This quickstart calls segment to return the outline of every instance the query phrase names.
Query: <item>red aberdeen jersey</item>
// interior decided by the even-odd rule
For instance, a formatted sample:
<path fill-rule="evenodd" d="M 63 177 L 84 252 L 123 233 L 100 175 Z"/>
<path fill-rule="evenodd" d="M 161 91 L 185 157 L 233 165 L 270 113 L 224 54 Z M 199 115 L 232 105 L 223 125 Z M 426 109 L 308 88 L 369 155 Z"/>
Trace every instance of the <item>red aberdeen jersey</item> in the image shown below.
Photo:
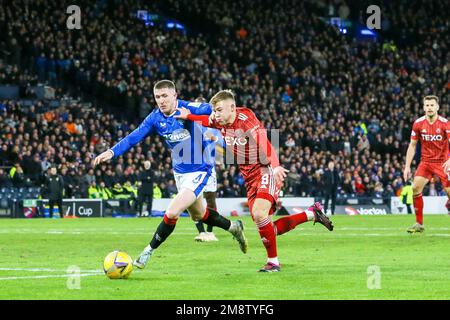
<path fill-rule="evenodd" d="M 437 120 L 432 124 L 430 124 L 425 115 L 414 122 L 411 135 L 411 140 L 419 140 L 421 143 L 421 161 L 432 163 L 443 163 L 448 159 L 449 151 L 450 127 L 450 122 L 446 119 L 440 116 L 438 116 Z"/>
<path fill-rule="evenodd" d="M 273 147 L 267 137 L 267 133 L 255 115 L 250 109 L 243 107 L 238 107 L 236 114 L 236 119 L 232 124 L 222 125 L 213 119 L 210 123 L 209 116 L 201 115 L 197 115 L 189 114 L 188 119 L 194 121 L 201 121 L 203 126 L 215 128 L 220 130 L 228 147 L 232 149 L 241 173 L 247 182 L 251 182 L 253 179 L 261 176 L 261 169 L 270 166 L 273 168 L 279 167 L 279 160 Z"/>

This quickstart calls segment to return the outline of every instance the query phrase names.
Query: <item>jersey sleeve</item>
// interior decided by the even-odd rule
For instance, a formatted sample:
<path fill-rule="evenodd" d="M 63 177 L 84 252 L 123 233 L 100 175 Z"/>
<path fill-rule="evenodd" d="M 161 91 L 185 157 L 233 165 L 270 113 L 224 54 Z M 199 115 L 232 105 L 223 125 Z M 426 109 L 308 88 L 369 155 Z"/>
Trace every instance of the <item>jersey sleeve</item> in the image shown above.
<path fill-rule="evenodd" d="M 261 124 L 254 113 L 250 111 L 248 115 L 250 121 L 248 122 L 249 126 L 254 126 L 248 129 L 251 133 L 252 137 L 257 143 L 258 153 L 260 163 L 265 165 L 270 164 L 274 168 L 281 166 L 276 152 L 273 146 L 269 140 L 267 135 L 267 131 Z"/>
<path fill-rule="evenodd" d="M 143 140 L 148 135 L 154 133 L 154 112 L 147 116 L 141 124 L 135 130 L 125 137 L 111 148 L 114 155 L 114 157 L 118 157 L 127 151 L 135 145 Z"/>
<path fill-rule="evenodd" d="M 419 139 L 420 133 L 420 129 L 418 123 L 414 122 L 413 125 L 411 135 L 411 140 L 413 140 L 417 141 Z"/>
<path fill-rule="evenodd" d="M 195 122 L 199 122 L 203 125 L 202 126 L 213 128 L 219 128 L 216 122 L 214 121 L 210 121 L 210 117 L 207 115 L 203 115 L 189 114 L 187 117 L 188 120 Z"/>
<path fill-rule="evenodd" d="M 199 115 L 210 115 L 212 112 L 212 106 L 208 103 L 195 102 L 191 102 L 180 100 L 179 101 L 179 107 L 183 107 L 189 109 L 192 114 Z"/>
<path fill-rule="evenodd" d="M 265 128 L 260 128 L 257 132 L 258 137 L 257 140 L 260 156 L 264 157 L 260 160 L 267 162 L 271 164 L 273 168 L 280 166 L 280 163 L 278 157 L 274 148 L 267 136 L 267 132 Z"/>
<path fill-rule="evenodd" d="M 450 141 L 450 121 L 447 121 L 446 124 L 446 130 L 445 128 L 446 132 L 446 135 L 448 140 Z"/>

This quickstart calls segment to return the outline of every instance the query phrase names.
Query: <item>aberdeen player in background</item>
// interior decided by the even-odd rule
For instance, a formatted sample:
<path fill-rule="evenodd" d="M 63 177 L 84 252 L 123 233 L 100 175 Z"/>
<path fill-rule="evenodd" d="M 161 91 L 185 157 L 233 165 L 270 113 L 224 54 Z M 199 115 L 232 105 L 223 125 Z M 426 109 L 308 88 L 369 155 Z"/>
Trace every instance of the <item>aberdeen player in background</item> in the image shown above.
<path fill-rule="evenodd" d="M 331 231 L 333 227 L 331 222 L 322 211 L 321 203 L 316 203 L 304 212 L 281 218 L 273 223 L 270 217 L 276 209 L 276 205 L 282 182 L 286 176 L 286 170 L 280 164 L 275 151 L 268 139 L 264 128 L 251 110 L 244 107 L 236 107 L 234 94 L 228 90 L 222 90 L 215 94 L 210 102 L 214 112 L 210 115 L 195 115 L 191 112 L 202 113 L 198 110 L 179 108 L 180 114 L 176 117 L 193 121 L 199 121 L 205 126 L 219 129 L 224 137 L 227 146 L 231 148 L 239 166 L 240 171 L 245 180 L 250 211 L 253 219 L 256 224 L 263 243 L 266 249 L 268 258 L 266 264 L 258 271 L 265 272 L 274 272 L 281 271 L 277 253 L 276 235 L 281 235 L 293 229 L 298 225 L 311 220 L 322 224 Z"/>
<path fill-rule="evenodd" d="M 439 177 L 446 193 L 450 198 L 450 184 L 446 162 L 449 152 L 450 126 L 448 120 L 438 115 L 439 105 L 439 100 L 437 96 L 430 95 L 424 97 L 423 104 L 425 115 L 414 122 L 411 135 L 411 141 L 407 151 L 405 168 L 403 173 L 405 181 L 408 181 L 411 171 L 411 164 L 415 154 L 417 141 L 421 141 L 421 161 L 415 173 L 413 184 L 413 197 L 416 219 L 416 224 L 406 230 L 410 233 L 424 232 L 423 219 L 423 209 L 424 205 L 423 201 L 422 192 L 425 186 L 435 174 Z"/>

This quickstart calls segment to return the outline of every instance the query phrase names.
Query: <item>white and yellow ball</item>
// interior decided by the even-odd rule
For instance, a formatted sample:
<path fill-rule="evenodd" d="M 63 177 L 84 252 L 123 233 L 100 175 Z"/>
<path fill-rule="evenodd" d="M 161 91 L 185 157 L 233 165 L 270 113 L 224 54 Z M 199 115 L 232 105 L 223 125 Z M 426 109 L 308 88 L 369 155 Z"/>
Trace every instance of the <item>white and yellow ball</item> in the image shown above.
<path fill-rule="evenodd" d="M 106 256 L 104 260 L 103 267 L 105 273 L 108 278 L 113 279 L 126 279 L 131 273 L 133 269 L 133 261 L 131 257 L 127 253 L 120 251 L 113 251 Z"/>

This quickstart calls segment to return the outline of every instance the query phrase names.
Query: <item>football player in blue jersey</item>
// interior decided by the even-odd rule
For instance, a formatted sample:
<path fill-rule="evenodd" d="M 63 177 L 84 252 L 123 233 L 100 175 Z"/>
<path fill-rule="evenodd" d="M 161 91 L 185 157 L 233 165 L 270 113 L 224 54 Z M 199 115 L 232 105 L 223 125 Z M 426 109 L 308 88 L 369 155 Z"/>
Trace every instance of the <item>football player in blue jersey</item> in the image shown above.
<path fill-rule="evenodd" d="M 204 157 L 208 151 L 208 147 L 215 142 L 204 138 L 204 134 L 207 129 L 196 123 L 175 118 L 174 115 L 178 113 L 177 108 L 187 108 L 193 113 L 211 113 L 211 106 L 207 103 L 185 101 L 177 99 L 175 84 L 169 80 L 161 80 L 154 85 L 153 92 L 158 107 L 151 112 L 136 129 L 111 148 L 101 154 L 94 159 L 94 166 L 111 159 L 118 157 L 151 134 L 157 134 L 163 137 L 165 142 L 172 152 L 172 164 L 178 193 L 166 210 L 163 220 L 159 225 L 150 242 L 134 262 L 135 266 L 142 269 L 146 266 L 152 254 L 168 237 L 174 230 L 179 215 L 187 209 L 193 221 L 201 221 L 208 225 L 219 227 L 230 232 L 238 242 L 242 252 L 247 253 L 247 240 L 244 233 L 244 227 L 240 220 L 232 221 L 224 217 L 212 208 L 203 208 L 203 191 L 211 176 L 214 165 Z"/>

